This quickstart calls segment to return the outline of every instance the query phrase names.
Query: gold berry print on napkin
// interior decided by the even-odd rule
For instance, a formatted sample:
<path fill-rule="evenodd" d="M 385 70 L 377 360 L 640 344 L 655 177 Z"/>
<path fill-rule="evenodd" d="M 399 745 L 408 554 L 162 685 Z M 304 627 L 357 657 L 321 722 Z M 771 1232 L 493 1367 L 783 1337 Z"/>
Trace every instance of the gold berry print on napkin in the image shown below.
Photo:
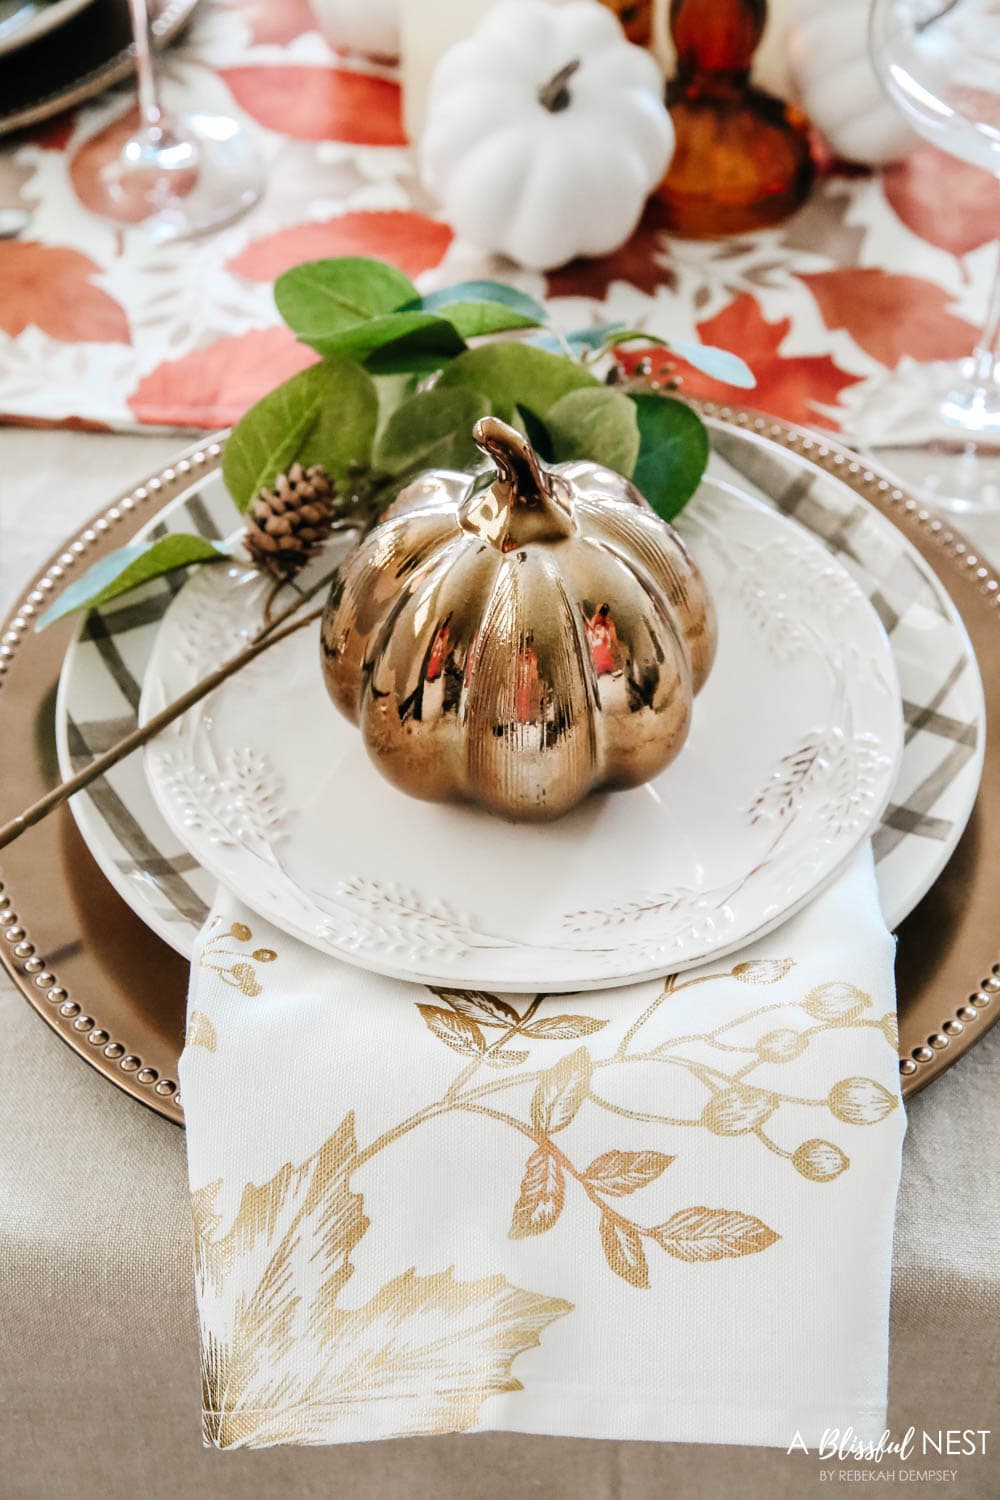
<path fill-rule="evenodd" d="M 850 1330 L 869 1301 L 877 1331 L 888 1296 L 888 1243 L 903 1122 L 898 1097 L 890 943 L 879 918 L 847 953 L 835 934 L 859 891 L 873 889 L 864 863 L 776 936 L 715 965 L 622 990 L 572 995 L 511 995 L 471 989 L 423 989 L 344 967 L 280 933 L 223 895 L 197 957 L 182 1078 L 191 1161 L 206 1442 L 225 1448 L 497 1429 L 705 1441 L 705 1420 L 721 1441 L 781 1442 L 788 1418 L 803 1432 L 833 1404 L 874 1428 L 885 1396 L 881 1355 L 859 1360 Z M 764 1412 L 734 1410 L 735 1392 L 763 1380 L 777 1358 L 790 1389 Z M 815 1391 L 788 1305 L 815 1331 Z M 832 940 L 820 955 L 812 936 L 832 919 Z"/>

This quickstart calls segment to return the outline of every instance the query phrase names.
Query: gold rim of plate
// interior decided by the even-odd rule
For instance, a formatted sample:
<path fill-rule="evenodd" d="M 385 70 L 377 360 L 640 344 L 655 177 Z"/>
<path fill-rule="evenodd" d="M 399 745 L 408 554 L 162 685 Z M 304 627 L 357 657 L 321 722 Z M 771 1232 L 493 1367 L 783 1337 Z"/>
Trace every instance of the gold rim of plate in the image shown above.
<path fill-rule="evenodd" d="M 184 1122 L 176 1071 L 183 1038 L 186 964 L 118 898 L 93 861 L 65 807 L 6 851 L 0 871 L 0 960 L 29 1003 L 78 1054 L 123 1090 L 175 1123 Z M 974 1044 L 1000 1015 L 1000 943 L 995 930 L 995 912 L 1000 903 L 1000 871 L 987 856 L 1000 833 L 1000 731 L 1000 694 L 987 691 L 987 749 L 982 785 L 972 818 L 944 874 L 900 929 L 897 969 L 900 1029 L 900 1072 L 904 1097 L 927 1085 Z M 25 589 L 0 630 L 0 696 L 6 729 L 0 759 L 6 813 L 34 799 L 57 780 L 53 732 L 55 685 L 74 625 L 71 619 L 36 636 L 34 622 L 74 572 L 122 544 L 196 478 L 218 467 L 224 434 L 207 438 L 106 506 L 66 542 Z M 834 475 L 893 522 L 929 561 L 952 596 L 967 627 L 985 682 L 1000 681 L 1000 575 L 950 523 L 836 441 L 740 408 L 693 402 L 703 414 L 766 438 Z"/>

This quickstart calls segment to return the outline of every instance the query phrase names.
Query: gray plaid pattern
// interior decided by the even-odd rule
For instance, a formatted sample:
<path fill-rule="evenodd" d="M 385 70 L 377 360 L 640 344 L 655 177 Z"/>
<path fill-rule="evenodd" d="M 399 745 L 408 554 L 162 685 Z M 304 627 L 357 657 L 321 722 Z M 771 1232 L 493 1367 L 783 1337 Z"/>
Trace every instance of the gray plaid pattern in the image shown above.
<path fill-rule="evenodd" d="M 713 432 L 713 449 L 753 492 L 818 535 L 864 588 L 892 643 L 897 658 L 920 650 L 919 637 L 911 646 L 906 637 L 919 624 L 914 613 L 929 610 L 946 619 L 951 614 L 945 594 L 932 592 L 909 550 L 901 548 L 892 559 L 883 558 L 880 537 L 873 535 L 870 507 L 822 471 L 791 473 L 787 456 L 747 434 L 718 429 Z M 880 865 L 892 855 L 907 858 L 906 844 L 913 838 L 947 843 L 956 836 L 964 798 L 948 794 L 960 791 L 962 774 L 978 776 L 977 752 L 981 750 L 981 696 L 976 665 L 966 641 L 958 635 L 954 659 L 942 679 L 916 673 L 908 683 L 901 672 L 906 748 L 894 799 L 887 808 L 872 841 L 876 862 Z M 956 701 L 962 705 L 962 714 L 947 711 Z M 918 699 L 910 695 L 915 684 L 922 690 Z"/>
<path fill-rule="evenodd" d="M 981 729 L 981 694 L 974 660 L 961 632 L 955 631 L 955 658 L 943 676 L 938 662 L 934 677 L 921 657 L 920 620 L 951 618 L 945 594 L 935 592 L 902 541 L 887 554 L 885 526 L 873 526 L 871 509 L 835 480 L 748 433 L 713 426 L 713 473 L 733 479 L 819 536 L 863 587 L 891 638 L 903 685 L 906 745 L 895 797 L 873 839 L 881 882 L 900 879 L 918 841 L 953 842 L 969 796 L 969 778 L 977 777 Z M 138 757 L 125 762 L 89 789 L 92 844 L 100 846 L 107 874 L 112 864 L 136 909 L 175 945 L 186 951 L 207 914 L 214 882 L 176 841 L 153 803 Z M 90 615 L 83 632 L 67 698 L 64 747 L 74 769 L 80 768 L 135 726 L 143 674 L 158 624 L 182 580 L 170 577 Z M 219 479 L 210 479 L 167 509 L 150 533 L 192 531 L 214 539 L 232 532 L 239 519 Z"/>

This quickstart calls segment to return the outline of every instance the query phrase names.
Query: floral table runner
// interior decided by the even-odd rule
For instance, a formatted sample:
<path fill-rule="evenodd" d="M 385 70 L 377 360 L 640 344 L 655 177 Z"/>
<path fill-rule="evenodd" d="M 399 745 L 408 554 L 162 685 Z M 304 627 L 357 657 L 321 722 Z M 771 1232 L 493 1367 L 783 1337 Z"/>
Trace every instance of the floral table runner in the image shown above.
<path fill-rule="evenodd" d="M 996 192 L 984 173 L 924 146 L 883 177 L 831 171 L 799 214 L 774 230 L 711 243 L 672 240 L 651 211 L 625 248 L 601 261 L 577 262 L 546 277 L 518 271 L 456 242 L 421 189 L 401 124 L 399 91 L 393 70 L 334 55 L 317 31 L 307 0 L 205 0 L 192 28 L 165 64 L 168 103 L 235 112 L 256 136 L 266 163 L 267 187 L 261 203 L 243 221 L 207 239 L 166 249 L 149 249 L 136 233 L 104 225 L 80 208 L 72 188 L 74 146 L 131 104 L 128 91 L 118 91 L 75 113 L 0 144 L 0 208 L 25 208 L 31 221 L 20 239 L 0 242 L 0 416 L 18 420 L 93 426 L 211 428 L 233 422 L 255 398 L 315 358 L 279 324 L 270 292 L 274 276 L 300 260 L 350 253 L 383 256 L 428 287 L 488 273 L 553 299 L 556 318 L 568 328 L 611 318 L 682 337 L 697 337 L 739 350 L 758 376 L 754 405 L 792 421 L 837 428 L 864 397 L 865 382 L 906 355 L 922 361 L 968 353 L 985 308 L 994 255 Z M 744 401 L 744 395 L 691 370 L 681 372 L 687 393 Z"/>

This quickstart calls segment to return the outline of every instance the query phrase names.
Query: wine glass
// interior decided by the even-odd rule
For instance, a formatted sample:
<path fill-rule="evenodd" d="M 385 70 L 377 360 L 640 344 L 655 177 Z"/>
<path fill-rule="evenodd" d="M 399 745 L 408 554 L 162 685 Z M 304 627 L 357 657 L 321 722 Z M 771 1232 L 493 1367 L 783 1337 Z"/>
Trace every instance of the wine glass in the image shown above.
<path fill-rule="evenodd" d="M 976 349 L 966 359 L 925 363 L 904 361 L 866 396 L 864 411 L 853 424 L 853 436 L 865 449 L 878 451 L 902 476 L 916 483 L 935 504 L 955 511 L 1000 512 L 1000 269 L 998 265 L 986 322 Z M 1000 210 L 1000 0 L 873 0 L 869 28 L 870 51 L 877 76 L 892 101 L 921 135 L 948 153 L 984 169 L 983 192 L 996 194 Z"/>
<path fill-rule="evenodd" d="M 148 239 L 158 244 L 206 233 L 238 218 L 258 200 L 262 186 L 262 169 L 257 153 L 243 128 L 230 116 L 195 112 L 175 117 L 161 106 L 146 0 L 129 0 L 137 71 L 139 121 L 129 114 L 96 133 L 77 149 L 70 168 L 78 199 L 91 211 L 116 223 L 139 226 Z"/>

